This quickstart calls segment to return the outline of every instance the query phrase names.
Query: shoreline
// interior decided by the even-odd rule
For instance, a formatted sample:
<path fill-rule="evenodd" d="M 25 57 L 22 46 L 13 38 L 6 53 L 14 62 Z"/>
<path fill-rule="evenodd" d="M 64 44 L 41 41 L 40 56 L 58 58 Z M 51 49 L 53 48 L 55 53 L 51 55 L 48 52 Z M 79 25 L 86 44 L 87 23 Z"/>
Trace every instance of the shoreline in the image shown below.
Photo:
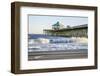
<path fill-rule="evenodd" d="M 75 50 L 77 51 L 73 50 L 61 51 L 57 52 L 59 51 L 55 51 L 43 52 L 28 52 L 28 59 L 29 61 L 34 60 L 48 60 L 61 59 L 69 59 L 82 58 L 88 58 L 88 51 L 87 53 L 86 49 L 82 49 L 84 50 Z"/>

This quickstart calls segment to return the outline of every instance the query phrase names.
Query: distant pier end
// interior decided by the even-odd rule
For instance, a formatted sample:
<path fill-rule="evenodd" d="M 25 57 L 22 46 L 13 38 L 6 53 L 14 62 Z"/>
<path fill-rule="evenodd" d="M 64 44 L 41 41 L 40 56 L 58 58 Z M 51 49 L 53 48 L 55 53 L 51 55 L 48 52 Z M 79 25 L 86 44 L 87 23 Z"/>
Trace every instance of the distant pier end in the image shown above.
<path fill-rule="evenodd" d="M 64 25 L 63 25 L 58 22 L 56 24 L 52 25 L 52 29 L 45 29 L 43 30 L 44 34 L 48 35 L 57 36 L 70 37 L 88 37 L 88 24 L 85 24 L 71 27 L 70 26 L 64 27 Z"/>

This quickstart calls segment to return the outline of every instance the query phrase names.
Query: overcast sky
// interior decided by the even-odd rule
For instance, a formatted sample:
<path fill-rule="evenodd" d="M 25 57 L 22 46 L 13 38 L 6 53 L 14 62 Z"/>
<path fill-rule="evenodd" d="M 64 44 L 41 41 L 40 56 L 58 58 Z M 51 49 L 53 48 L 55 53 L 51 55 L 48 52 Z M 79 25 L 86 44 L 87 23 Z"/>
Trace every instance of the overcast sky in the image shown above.
<path fill-rule="evenodd" d="M 73 26 L 85 24 L 88 24 L 88 17 L 81 17 L 67 16 L 49 16 L 35 15 L 30 15 L 28 16 L 29 18 L 28 19 L 29 23 L 28 21 L 29 25 L 28 23 L 29 27 L 29 35 L 30 33 L 33 34 L 43 34 L 43 29 L 51 29 L 53 24 L 54 24 L 58 21 L 66 27 L 68 25 L 70 25 L 72 27 Z"/>

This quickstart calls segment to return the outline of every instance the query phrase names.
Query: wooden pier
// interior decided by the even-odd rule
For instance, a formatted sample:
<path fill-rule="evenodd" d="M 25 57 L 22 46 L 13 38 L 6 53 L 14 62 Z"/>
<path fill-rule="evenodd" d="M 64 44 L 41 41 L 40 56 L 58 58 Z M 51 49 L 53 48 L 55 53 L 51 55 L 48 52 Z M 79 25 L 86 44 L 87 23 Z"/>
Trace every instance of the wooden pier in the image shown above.
<path fill-rule="evenodd" d="M 88 28 L 87 24 L 82 24 L 84 25 L 80 25 L 72 27 L 65 28 L 59 29 L 45 29 L 43 30 L 46 36 L 47 35 L 58 36 L 71 37 L 88 37 Z"/>

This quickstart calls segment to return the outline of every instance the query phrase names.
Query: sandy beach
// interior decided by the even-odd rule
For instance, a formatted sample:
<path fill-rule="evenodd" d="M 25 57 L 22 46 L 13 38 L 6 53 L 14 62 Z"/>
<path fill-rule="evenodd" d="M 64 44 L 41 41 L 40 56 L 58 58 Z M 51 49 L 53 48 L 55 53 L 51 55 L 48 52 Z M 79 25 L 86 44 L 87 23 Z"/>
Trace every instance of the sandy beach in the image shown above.
<path fill-rule="evenodd" d="M 79 50 L 69 50 L 63 51 L 59 51 L 47 52 L 49 51 L 41 52 L 28 52 L 28 58 L 29 62 L 31 60 L 51 60 L 55 59 L 53 60 L 58 59 L 75 59 L 84 58 L 88 58 L 88 56 L 87 49 L 83 49 Z"/>

